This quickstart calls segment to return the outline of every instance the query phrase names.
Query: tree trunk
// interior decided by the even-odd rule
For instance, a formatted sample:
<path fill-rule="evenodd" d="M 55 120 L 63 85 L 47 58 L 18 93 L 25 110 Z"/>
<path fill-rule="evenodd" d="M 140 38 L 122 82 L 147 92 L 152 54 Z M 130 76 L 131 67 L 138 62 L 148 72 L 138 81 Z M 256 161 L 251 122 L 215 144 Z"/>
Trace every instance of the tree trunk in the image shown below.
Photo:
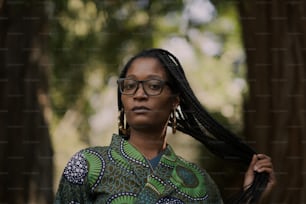
<path fill-rule="evenodd" d="M 305 66 L 306 54 L 306 4 L 305 0 L 292 1 L 290 0 L 279 1 L 275 0 L 267 1 L 261 1 L 245 0 L 239 2 L 239 10 L 241 18 L 243 37 L 247 59 L 249 90 L 249 96 L 246 102 L 245 113 L 245 135 L 253 146 L 260 152 L 268 154 L 272 157 L 277 179 L 277 184 L 266 203 L 305 203 L 306 187 L 306 141 L 305 137 L 306 133 L 306 70 Z"/>
<path fill-rule="evenodd" d="M 44 113 L 48 110 L 47 89 L 47 72 L 48 64 L 46 51 L 48 44 L 46 8 L 44 3 L 37 1 L 13 1 L 5 0 L 0 2 L 0 110 L 0 203 L 53 203 L 53 197 L 52 187 L 53 179 L 53 173 L 52 150 L 46 118 Z"/>

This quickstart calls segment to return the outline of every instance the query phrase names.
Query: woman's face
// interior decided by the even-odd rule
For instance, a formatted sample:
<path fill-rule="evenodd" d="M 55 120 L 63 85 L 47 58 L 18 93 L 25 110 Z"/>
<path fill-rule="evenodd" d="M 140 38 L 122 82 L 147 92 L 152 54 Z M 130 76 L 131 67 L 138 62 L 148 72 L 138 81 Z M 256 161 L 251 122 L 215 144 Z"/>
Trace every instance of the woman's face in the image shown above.
<path fill-rule="evenodd" d="M 126 116 L 127 123 L 130 125 L 131 129 L 143 130 L 144 131 L 160 130 L 164 128 L 168 120 L 170 114 L 173 109 L 177 107 L 179 101 L 178 97 L 173 94 L 169 86 L 165 84 L 162 91 L 159 95 L 151 96 L 146 94 L 143 88 L 143 84 L 140 83 L 137 90 L 135 94 L 131 95 L 121 95 L 121 98 L 125 112 Z M 134 60 L 128 70 L 125 77 L 130 79 L 139 80 L 158 79 L 163 81 L 167 81 L 167 76 L 164 68 L 160 62 L 157 59 L 148 57 L 142 57 Z"/>

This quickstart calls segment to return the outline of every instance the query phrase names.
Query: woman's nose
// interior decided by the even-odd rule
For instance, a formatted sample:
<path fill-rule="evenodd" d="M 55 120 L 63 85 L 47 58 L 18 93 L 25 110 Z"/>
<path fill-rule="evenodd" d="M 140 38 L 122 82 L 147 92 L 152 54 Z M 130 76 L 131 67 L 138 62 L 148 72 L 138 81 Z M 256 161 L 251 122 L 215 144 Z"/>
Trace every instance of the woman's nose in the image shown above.
<path fill-rule="evenodd" d="M 145 97 L 147 97 L 148 96 L 145 91 L 144 88 L 144 87 L 142 83 L 139 83 L 139 84 L 134 95 L 134 98 Z"/>

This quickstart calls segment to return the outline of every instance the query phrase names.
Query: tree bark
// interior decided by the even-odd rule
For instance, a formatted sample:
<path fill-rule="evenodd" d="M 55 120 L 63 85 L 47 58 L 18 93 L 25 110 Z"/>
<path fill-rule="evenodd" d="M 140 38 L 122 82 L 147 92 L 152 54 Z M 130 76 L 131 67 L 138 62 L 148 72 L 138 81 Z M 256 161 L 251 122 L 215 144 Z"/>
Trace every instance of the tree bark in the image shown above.
<path fill-rule="evenodd" d="M 305 137 L 306 113 L 306 70 L 305 66 L 306 54 L 306 4 L 305 0 L 292 1 L 288 0 L 280 1 L 275 0 L 267 1 L 261 1 L 246 0 L 238 2 L 242 26 L 243 40 L 245 47 L 248 68 L 249 96 L 247 99 L 245 109 L 245 134 L 249 141 L 259 152 L 267 154 L 271 156 L 274 166 L 276 172 L 277 184 L 266 203 L 305 203 L 306 181 L 306 141 Z"/>
<path fill-rule="evenodd" d="M 0 203 L 49 203 L 53 202 L 53 193 L 52 189 L 53 179 L 53 173 L 52 150 L 45 113 L 48 109 L 48 101 L 47 92 L 48 88 L 47 77 L 48 64 L 46 51 L 48 44 L 47 26 L 48 20 L 47 20 L 45 4 L 39 1 L 13 1 L 5 0 L 0 2 L 0 97 L 1 95 L 0 105 Z"/>

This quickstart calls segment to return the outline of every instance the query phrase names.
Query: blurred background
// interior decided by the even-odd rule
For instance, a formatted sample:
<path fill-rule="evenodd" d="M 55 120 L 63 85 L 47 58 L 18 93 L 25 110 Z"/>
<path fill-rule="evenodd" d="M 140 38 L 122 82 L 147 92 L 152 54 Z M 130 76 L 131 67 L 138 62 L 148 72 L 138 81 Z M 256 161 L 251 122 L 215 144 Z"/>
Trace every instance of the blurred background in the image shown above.
<path fill-rule="evenodd" d="M 44 1 L 0 0 L 0 199 L 0 203 L 52 203 L 63 169 L 72 155 L 81 149 L 90 146 L 104 146 L 109 144 L 112 134 L 117 132 L 117 117 L 116 78 L 122 67 L 129 58 L 143 49 L 154 47 L 160 47 L 168 50 L 178 57 L 195 92 L 202 103 L 215 119 L 241 137 L 259 152 L 270 155 L 273 161 L 278 184 L 265 203 L 306 203 L 306 168 L 305 153 L 306 140 L 305 135 L 306 113 L 306 71 L 305 67 L 306 51 L 306 0 L 287 1 L 221 0 L 168 0 L 164 1 L 150 0 L 102 0 L 52 0 Z M 207 170 L 217 183 L 224 198 L 236 193 L 241 186 L 244 172 L 246 167 L 217 158 L 205 150 L 204 146 L 190 137 L 179 133 L 172 135 L 169 130 L 168 140 L 178 154 L 191 161 L 195 162 Z"/>

